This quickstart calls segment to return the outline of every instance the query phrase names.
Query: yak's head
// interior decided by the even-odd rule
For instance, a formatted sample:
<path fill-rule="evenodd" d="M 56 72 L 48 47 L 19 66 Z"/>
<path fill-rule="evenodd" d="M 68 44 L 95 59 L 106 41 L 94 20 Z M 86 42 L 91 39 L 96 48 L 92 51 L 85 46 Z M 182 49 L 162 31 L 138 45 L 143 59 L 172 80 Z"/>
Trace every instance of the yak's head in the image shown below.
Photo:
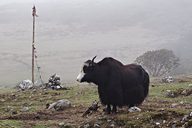
<path fill-rule="evenodd" d="M 91 60 L 87 60 L 84 64 L 81 70 L 81 71 L 77 77 L 77 81 L 80 82 L 90 82 L 88 83 L 93 82 L 94 82 L 95 72 L 96 67 L 97 63 L 94 62 L 94 60 L 96 57 L 96 56 Z"/>

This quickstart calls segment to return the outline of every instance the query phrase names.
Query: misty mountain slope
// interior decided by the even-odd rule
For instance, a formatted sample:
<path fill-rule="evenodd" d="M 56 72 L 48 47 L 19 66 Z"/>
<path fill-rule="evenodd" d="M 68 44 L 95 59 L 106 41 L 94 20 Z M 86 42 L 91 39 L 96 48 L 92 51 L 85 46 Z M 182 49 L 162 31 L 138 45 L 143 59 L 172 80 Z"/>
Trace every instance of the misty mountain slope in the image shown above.
<path fill-rule="evenodd" d="M 192 32 L 192 17 L 190 16 L 192 12 L 192 0 L 155 0 L 120 0 L 116 1 L 110 0 L 97 0 L 93 1 L 87 0 L 77 0 L 65 1 L 59 0 L 55 1 L 49 0 L 40 0 L 36 2 L 37 14 L 40 16 L 36 18 L 36 45 L 39 65 L 41 66 L 42 74 L 44 79 L 47 80 L 50 75 L 55 72 L 61 75 L 63 82 L 68 81 L 74 81 L 79 71 L 79 69 L 84 61 L 91 58 L 96 55 L 98 56 L 97 61 L 106 56 L 111 56 L 125 63 L 132 63 L 136 57 L 147 51 L 162 48 L 166 48 L 173 49 L 176 53 L 186 65 L 184 65 L 185 69 L 190 73 L 191 57 L 191 51 L 189 50 L 191 46 L 190 39 L 191 41 L 190 35 Z M 0 52 L 0 59 L 2 63 L 0 69 L 3 81 L 0 84 L 4 84 L 5 82 L 13 84 L 23 79 L 30 78 L 31 76 L 31 71 L 30 67 L 31 63 L 32 22 L 32 17 L 31 13 L 33 4 L 34 1 L 19 1 L 13 0 L 8 3 L 4 0 L 0 5 L 1 9 L 0 14 L 2 17 L 0 20 L 0 39 L 1 43 Z M 186 50 L 183 44 L 186 44 Z M 178 72 L 184 71 L 183 69 Z"/>

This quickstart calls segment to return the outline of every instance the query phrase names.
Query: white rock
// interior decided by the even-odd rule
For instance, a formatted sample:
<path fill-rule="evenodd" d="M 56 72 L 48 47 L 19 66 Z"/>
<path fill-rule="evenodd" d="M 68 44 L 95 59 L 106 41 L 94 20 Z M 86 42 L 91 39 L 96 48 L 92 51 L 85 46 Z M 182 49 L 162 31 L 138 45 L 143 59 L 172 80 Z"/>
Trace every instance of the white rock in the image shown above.
<path fill-rule="evenodd" d="M 157 125 L 160 125 L 160 123 L 158 122 L 154 123 Z"/>
<path fill-rule="evenodd" d="M 191 117 L 192 117 L 192 112 L 188 115 Z"/>
<path fill-rule="evenodd" d="M 28 107 L 24 107 L 19 111 L 24 112 L 28 112 L 30 108 Z"/>
<path fill-rule="evenodd" d="M 96 123 L 94 124 L 94 128 L 100 128 L 100 125 Z"/>
<path fill-rule="evenodd" d="M 176 103 L 174 103 L 170 105 L 172 106 L 170 107 L 174 108 L 179 105 Z"/>
<path fill-rule="evenodd" d="M 66 99 L 61 99 L 63 100 L 58 100 L 58 101 L 51 104 L 50 105 L 48 108 L 48 110 L 53 109 L 57 110 L 55 111 L 63 110 L 67 108 L 71 107 L 71 102 L 70 101 Z"/>
<path fill-rule="evenodd" d="M 135 106 L 130 108 L 127 110 L 130 112 L 141 112 L 141 109 Z"/>
<path fill-rule="evenodd" d="M 110 127 L 115 127 L 115 125 L 113 124 L 111 124 Z"/>

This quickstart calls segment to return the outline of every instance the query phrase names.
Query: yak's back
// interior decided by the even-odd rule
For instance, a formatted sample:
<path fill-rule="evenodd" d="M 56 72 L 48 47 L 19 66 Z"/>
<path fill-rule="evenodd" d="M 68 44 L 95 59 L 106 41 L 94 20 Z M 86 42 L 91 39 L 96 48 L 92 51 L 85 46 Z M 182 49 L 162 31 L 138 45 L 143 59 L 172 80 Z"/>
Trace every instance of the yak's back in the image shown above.
<path fill-rule="evenodd" d="M 123 64 L 117 60 L 111 57 L 107 57 L 105 58 L 99 62 L 97 63 L 100 65 L 114 66 L 123 66 Z"/>

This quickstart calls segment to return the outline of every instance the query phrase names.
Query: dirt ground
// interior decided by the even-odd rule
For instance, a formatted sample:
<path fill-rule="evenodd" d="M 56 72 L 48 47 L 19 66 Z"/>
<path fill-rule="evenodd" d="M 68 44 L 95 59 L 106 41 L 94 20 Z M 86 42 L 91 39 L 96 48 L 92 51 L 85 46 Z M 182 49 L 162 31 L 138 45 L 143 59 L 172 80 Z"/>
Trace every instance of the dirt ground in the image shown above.
<path fill-rule="evenodd" d="M 163 87 L 156 87 L 150 89 L 151 93 L 148 97 L 139 108 L 141 108 L 141 112 L 128 112 L 128 107 L 118 108 L 117 114 L 106 114 L 103 112 L 104 106 L 100 105 L 98 111 L 93 112 L 84 117 L 82 117 L 83 114 L 87 109 L 91 103 L 91 97 L 97 97 L 97 93 L 96 88 L 83 88 L 75 87 L 75 89 L 68 90 L 64 91 L 45 91 L 47 92 L 40 91 L 28 92 L 16 93 L 18 92 L 0 94 L 0 104 L 1 102 L 0 111 L 1 112 L 0 119 L 0 128 L 51 128 L 71 128 L 75 127 L 82 128 L 109 128 L 107 127 L 116 128 L 155 128 L 165 128 L 176 127 L 192 128 L 192 105 L 191 103 L 192 95 L 183 96 L 183 95 L 179 96 L 175 98 L 168 98 L 162 95 L 166 92 Z M 62 111 L 46 110 L 45 105 L 46 101 L 54 101 L 61 98 L 66 97 L 76 103 L 72 105 L 73 106 Z M 17 109 L 18 105 L 25 104 L 30 104 L 29 97 L 33 100 L 30 107 L 37 108 L 26 112 L 22 112 Z M 12 107 L 18 110 L 14 113 L 7 112 L 6 107 L 8 106 L 14 106 Z M 10 123 L 9 121 L 19 122 L 18 124 Z M 154 93 L 157 91 L 159 93 Z M 180 84 L 178 87 L 180 88 Z M 160 92 L 159 88 L 161 88 Z"/>
<path fill-rule="evenodd" d="M 97 127 L 95 126 L 102 127 L 142 127 L 140 126 L 147 127 L 171 127 L 176 121 L 178 126 L 185 125 L 177 122 L 181 121 L 185 114 L 181 112 L 177 111 L 177 109 L 181 109 L 192 110 L 192 105 L 189 104 L 181 105 L 176 106 L 175 108 L 171 110 L 171 104 L 167 102 L 163 101 L 159 101 L 155 103 L 151 101 L 147 101 L 140 107 L 142 110 L 142 112 L 128 113 L 127 109 L 126 107 L 122 108 L 119 108 L 119 110 L 117 114 L 110 114 L 108 115 L 104 113 L 102 109 L 105 107 L 102 107 L 97 111 L 90 114 L 85 117 L 82 117 L 83 113 L 86 111 L 87 107 L 81 106 L 75 106 L 62 111 L 55 111 L 41 110 L 36 112 L 32 112 L 28 113 L 29 112 L 8 116 L 0 116 L 0 120 L 18 120 L 23 122 L 23 126 L 21 127 L 28 128 L 33 127 L 40 123 L 41 124 L 45 124 L 43 125 L 49 127 L 53 128 L 64 127 Z"/>

